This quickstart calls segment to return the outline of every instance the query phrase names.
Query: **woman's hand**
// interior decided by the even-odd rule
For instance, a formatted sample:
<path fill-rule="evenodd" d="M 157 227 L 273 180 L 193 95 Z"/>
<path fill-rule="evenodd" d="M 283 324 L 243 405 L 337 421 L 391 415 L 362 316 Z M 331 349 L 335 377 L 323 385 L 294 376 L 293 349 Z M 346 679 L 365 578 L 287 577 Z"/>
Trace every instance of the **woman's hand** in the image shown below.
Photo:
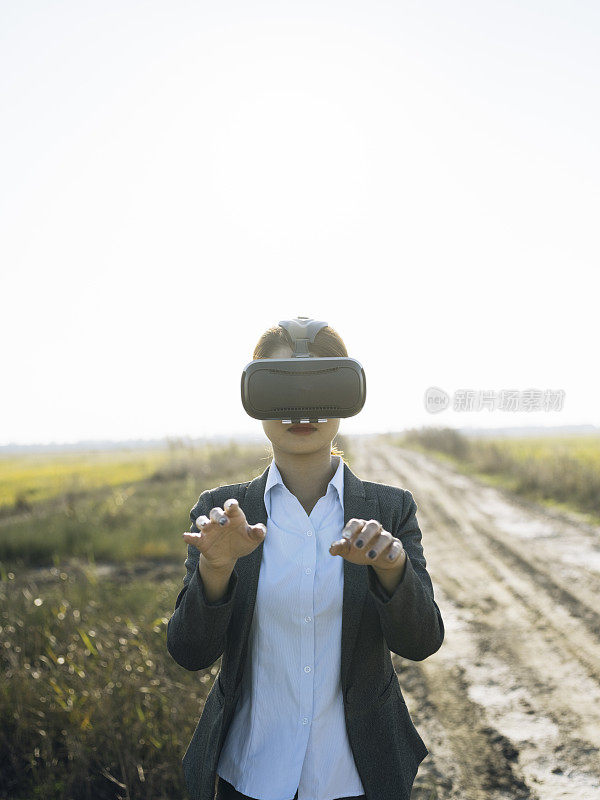
<path fill-rule="evenodd" d="M 360 565 L 371 565 L 377 570 L 396 570 L 405 563 L 406 554 L 400 540 L 384 530 L 382 524 L 376 520 L 365 520 L 354 518 L 347 523 L 342 532 L 342 538 L 333 542 L 330 548 L 331 555 L 340 555 L 352 563 Z"/>
<path fill-rule="evenodd" d="M 262 523 L 249 525 L 245 515 L 235 498 L 230 498 L 224 504 L 224 510 L 219 507 L 212 508 L 209 513 L 209 517 L 200 514 L 195 522 L 201 532 L 183 532 L 183 538 L 187 543 L 195 546 L 201 553 L 209 564 L 217 568 L 226 568 L 233 567 L 239 558 L 252 552 L 264 540 L 266 533 L 266 526 Z"/>

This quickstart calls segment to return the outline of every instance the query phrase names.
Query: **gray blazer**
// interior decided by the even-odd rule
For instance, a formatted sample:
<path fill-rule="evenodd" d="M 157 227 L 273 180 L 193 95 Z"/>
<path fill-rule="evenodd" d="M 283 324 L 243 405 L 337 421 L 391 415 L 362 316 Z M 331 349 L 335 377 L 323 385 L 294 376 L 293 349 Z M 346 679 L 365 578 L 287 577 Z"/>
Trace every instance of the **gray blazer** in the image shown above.
<path fill-rule="evenodd" d="M 416 514 L 417 505 L 410 491 L 388 485 L 360 480 L 344 462 L 344 524 L 352 518 L 380 520 L 385 530 L 400 538 L 408 556 L 403 578 L 390 598 L 378 583 L 372 565 L 355 565 L 344 559 L 344 577 L 341 655 L 341 679 L 347 734 L 367 800 L 410 800 L 411 788 L 420 763 L 429 752 L 410 718 L 391 659 L 390 651 L 406 659 L 422 661 L 442 647 L 444 626 L 426 566 Z M 221 667 L 215 679 L 182 762 L 186 783 L 192 800 L 214 800 L 217 784 L 217 764 L 239 696 L 257 590 L 263 545 L 262 541 L 252 553 L 237 560 L 224 598 L 214 605 L 206 600 L 198 568 L 199 550 L 188 544 L 187 573 L 167 627 L 167 650 L 178 664 L 190 671 L 207 669 L 222 656 Z M 197 531 L 196 518 L 235 496 L 250 524 L 267 523 L 264 491 L 269 468 L 251 481 L 204 490 L 190 513 L 192 531 Z"/>

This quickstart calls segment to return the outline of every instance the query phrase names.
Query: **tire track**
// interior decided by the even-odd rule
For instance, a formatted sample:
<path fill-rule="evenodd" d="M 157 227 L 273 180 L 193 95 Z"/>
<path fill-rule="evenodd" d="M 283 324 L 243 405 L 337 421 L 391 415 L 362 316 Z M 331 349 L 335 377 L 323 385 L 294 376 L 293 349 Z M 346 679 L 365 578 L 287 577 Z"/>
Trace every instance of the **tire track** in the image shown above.
<path fill-rule="evenodd" d="M 430 750 L 417 775 L 414 797 L 429 797 L 420 790 L 435 784 L 439 797 L 467 799 L 529 798 L 542 800 L 600 798 L 600 648 L 598 642 L 600 619 L 597 610 L 598 574 L 585 566 L 587 547 L 592 565 L 595 542 L 590 530 L 510 503 L 510 498 L 424 455 L 388 445 L 383 437 L 362 437 L 353 444 L 357 472 L 362 478 L 408 488 L 415 496 L 429 570 L 447 630 L 442 649 L 422 663 L 396 658 L 402 687 L 412 715 Z M 567 563 L 561 557 L 565 539 L 583 558 Z M 504 521 L 496 519 L 490 509 L 499 513 L 508 508 Z"/>
<path fill-rule="evenodd" d="M 597 595 L 594 599 L 595 607 L 591 607 L 591 600 L 587 594 L 575 595 L 573 582 L 569 588 L 555 575 L 551 576 L 547 570 L 547 562 L 541 562 L 536 547 L 526 540 L 507 540 L 493 523 L 477 512 L 475 503 L 470 501 L 470 513 L 466 515 L 456 501 L 448 502 L 448 494 L 442 495 L 446 502 L 440 500 L 441 489 L 438 482 L 438 494 L 427 499 L 435 521 L 435 527 L 450 526 L 456 541 L 460 539 L 464 548 L 477 548 L 481 558 L 486 560 L 496 579 L 504 581 L 516 600 L 530 611 L 531 623 L 544 621 L 546 628 L 552 628 L 557 637 L 563 637 L 563 645 L 586 669 L 590 677 L 600 684 L 600 614 L 595 610 L 598 604 Z M 405 457 L 388 448 L 382 456 L 392 473 L 398 458 Z M 559 563 L 560 552 L 551 555 L 551 564 Z M 464 494 L 461 498 L 462 506 L 466 505 Z M 569 638 L 562 636 L 568 628 Z"/>

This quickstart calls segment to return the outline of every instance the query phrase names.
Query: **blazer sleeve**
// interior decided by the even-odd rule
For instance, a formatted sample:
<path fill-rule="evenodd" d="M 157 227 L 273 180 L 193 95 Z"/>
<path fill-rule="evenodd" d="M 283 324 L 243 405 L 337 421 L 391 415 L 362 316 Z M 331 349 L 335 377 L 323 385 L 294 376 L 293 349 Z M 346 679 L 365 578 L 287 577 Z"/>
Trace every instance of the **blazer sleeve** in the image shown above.
<path fill-rule="evenodd" d="M 177 597 L 174 611 L 167 625 L 167 649 L 175 661 L 187 670 L 194 671 L 210 667 L 223 653 L 225 646 L 225 638 L 232 612 L 238 579 L 238 575 L 234 567 L 225 595 L 219 602 L 212 603 L 207 600 L 201 576 L 198 568 L 200 552 L 196 547 L 188 544 L 187 558 L 184 562 L 187 572 L 183 580 L 184 585 Z M 199 532 L 195 520 L 201 515 L 207 515 L 214 506 L 210 490 L 206 490 L 200 496 L 198 501 L 190 512 L 190 532 Z"/>
<path fill-rule="evenodd" d="M 426 561 L 422 545 L 422 534 L 416 517 L 417 505 L 410 491 L 404 489 L 403 508 L 401 518 L 396 530 L 392 531 L 393 535 L 401 540 L 407 556 L 403 574 L 391 596 L 382 586 L 373 567 L 368 565 L 369 589 L 378 609 L 382 629 L 388 648 L 397 655 L 416 661 L 424 660 L 440 648 L 444 638 L 444 626 L 440 611 L 435 601 L 432 583 L 426 568 Z"/>

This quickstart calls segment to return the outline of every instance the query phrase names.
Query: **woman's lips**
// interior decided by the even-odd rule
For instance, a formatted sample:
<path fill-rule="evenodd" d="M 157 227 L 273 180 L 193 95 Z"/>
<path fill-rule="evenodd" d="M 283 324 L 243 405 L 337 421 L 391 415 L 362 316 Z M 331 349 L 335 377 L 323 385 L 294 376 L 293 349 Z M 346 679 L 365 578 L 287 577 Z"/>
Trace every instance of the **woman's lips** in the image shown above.
<path fill-rule="evenodd" d="M 316 427 L 308 423 L 302 423 L 300 424 L 296 424 L 288 428 L 288 432 L 305 434 L 310 433 L 316 431 Z"/>

